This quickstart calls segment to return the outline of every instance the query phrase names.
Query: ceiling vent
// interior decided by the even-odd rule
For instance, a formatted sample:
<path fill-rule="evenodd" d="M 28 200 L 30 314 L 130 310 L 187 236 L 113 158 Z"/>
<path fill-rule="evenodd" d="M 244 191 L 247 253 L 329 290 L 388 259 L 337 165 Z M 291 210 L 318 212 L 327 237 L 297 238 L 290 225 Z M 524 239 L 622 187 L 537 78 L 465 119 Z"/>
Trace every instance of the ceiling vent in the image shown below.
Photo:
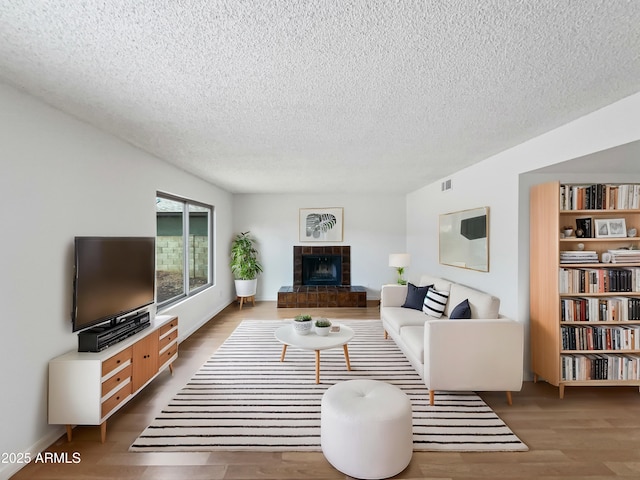
<path fill-rule="evenodd" d="M 441 189 L 442 191 L 449 190 L 452 188 L 452 183 L 451 179 L 449 179 L 447 180 L 442 182 L 441 187 Z"/>

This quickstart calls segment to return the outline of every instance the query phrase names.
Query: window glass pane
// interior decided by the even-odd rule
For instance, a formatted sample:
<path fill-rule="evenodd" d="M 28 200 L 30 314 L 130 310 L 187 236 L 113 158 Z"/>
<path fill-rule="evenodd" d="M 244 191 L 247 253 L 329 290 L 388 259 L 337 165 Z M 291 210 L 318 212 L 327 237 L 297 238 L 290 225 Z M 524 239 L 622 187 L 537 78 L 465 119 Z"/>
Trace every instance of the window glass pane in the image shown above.
<path fill-rule="evenodd" d="M 184 223 L 184 203 L 173 200 L 157 197 L 156 202 L 157 233 L 156 248 L 157 303 L 160 304 L 170 299 L 184 295 L 184 243 L 183 239 Z"/>
<path fill-rule="evenodd" d="M 188 253 L 189 263 L 189 292 L 209 283 L 209 230 L 210 209 L 205 207 L 190 204 L 188 205 L 189 215 L 189 249 Z"/>

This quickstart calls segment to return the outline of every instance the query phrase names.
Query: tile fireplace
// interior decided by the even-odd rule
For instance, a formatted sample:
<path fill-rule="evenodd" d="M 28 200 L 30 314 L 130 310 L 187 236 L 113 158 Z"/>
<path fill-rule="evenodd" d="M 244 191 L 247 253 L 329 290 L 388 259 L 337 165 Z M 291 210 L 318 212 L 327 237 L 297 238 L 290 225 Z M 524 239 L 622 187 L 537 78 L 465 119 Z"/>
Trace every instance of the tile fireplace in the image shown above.
<path fill-rule="evenodd" d="M 293 246 L 293 286 L 282 286 L 278 292 L 278 308 L 341 307 L 366 307 L 366 290 L 363 286 L 351 286 L 351 251 L 350 246 Z"/>

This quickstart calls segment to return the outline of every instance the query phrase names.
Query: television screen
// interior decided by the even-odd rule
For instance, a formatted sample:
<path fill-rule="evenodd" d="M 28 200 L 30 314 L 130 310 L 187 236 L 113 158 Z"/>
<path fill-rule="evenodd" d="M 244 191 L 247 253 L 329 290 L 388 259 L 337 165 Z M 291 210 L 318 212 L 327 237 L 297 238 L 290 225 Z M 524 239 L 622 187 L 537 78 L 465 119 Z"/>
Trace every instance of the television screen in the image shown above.
<path fill-rule="evenodd" d="M 72 321 L 74 332 L 108 321 L 114 321 L 119 317 L 152 304 L 155 299 L 155 237 L 75 237 L 75 268 Z"/>

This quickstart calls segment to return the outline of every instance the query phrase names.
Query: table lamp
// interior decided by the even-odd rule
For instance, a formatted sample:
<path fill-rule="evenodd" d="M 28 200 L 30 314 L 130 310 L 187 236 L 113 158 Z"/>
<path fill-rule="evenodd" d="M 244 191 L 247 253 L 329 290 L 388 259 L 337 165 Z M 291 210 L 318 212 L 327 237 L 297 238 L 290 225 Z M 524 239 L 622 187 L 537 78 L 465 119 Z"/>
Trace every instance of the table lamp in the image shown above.
<path fill-rule="evenodd" d="M 397 283 L 402 285 L 406 285 L 407 281 L 403 279 L 404 268 L 410 265 L 410 255 L 406 253 L 396 253 L 389 255 L 389 267 L 395 267 L 398 273 L 398 278 Z"/>

